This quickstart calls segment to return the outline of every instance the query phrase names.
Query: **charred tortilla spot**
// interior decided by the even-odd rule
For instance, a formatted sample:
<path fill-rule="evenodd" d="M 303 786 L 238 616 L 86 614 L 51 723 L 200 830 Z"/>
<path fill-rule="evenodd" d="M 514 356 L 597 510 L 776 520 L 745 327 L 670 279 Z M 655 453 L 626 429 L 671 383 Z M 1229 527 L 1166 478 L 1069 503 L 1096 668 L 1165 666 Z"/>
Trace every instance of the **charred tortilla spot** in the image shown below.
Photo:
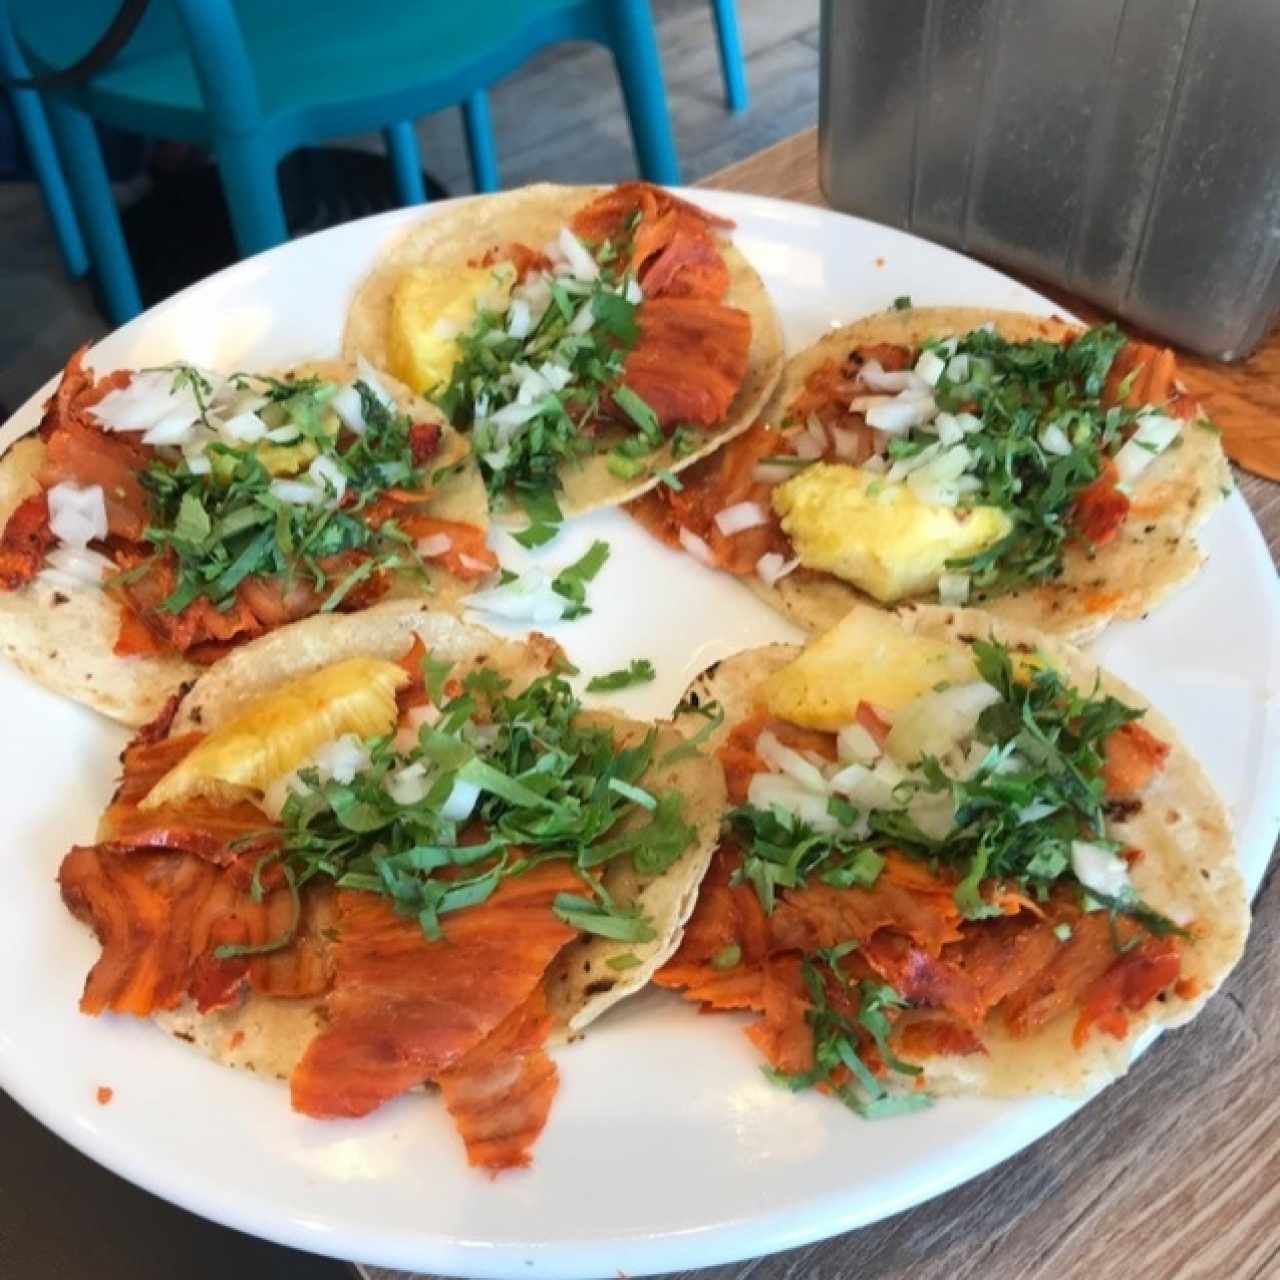
<path fill-rule="evenodd" d="M 592 996 L 605 993 L 613 989 L 615 982 L 611 979 L 601 979 L 588 984 L 584 989 L 584 993 L 589 996 Z"/>

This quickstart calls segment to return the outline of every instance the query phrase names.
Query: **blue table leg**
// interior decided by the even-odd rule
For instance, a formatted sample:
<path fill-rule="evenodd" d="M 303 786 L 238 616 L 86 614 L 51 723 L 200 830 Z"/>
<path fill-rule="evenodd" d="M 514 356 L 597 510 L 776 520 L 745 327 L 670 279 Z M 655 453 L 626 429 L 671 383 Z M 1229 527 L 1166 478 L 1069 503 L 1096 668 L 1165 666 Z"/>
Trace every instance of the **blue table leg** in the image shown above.
<path fill-rule="evenodd" d="M 741 113 L 747 109 L 749 100 L 736 6 L 736 0 L 712 0 L 727 104 L 732 113 Z"/>
<path fill-rule="evenodd" d="M 214 149 L 237 244 L 242 256 L 249 256 L 285 242 L 288 236 L 276 170 L 278 157 L 266 143 L 261 132 L 216 138 Z"/>
<path fill-rule="evenodd" d="M 47 108 L 48 119 L 79 223 L 86 241 L 110 322 L 118 326 L 140 313 L 142 305 L 122 228 L 92 120 L 82 112 L 54 98 L 49 98 Z"/>
<path fill-rule="evenodd" d="M 640 170 L 644 178 L 657 183 L 676 184 L 680 181 L 679 166 L 662 73 L 660 56 L 649 0 L 615 0 L 609 6 L 612 50 L 618 70 Z"/>
<path fill-rule="evenodd" d="M 427 198 L 423 176 L 417 136 L 412 121 L 400 121 L 384 129 L 383 134 L 398 196 L 402 204 L 408 206 L 425 203 Z"/>
<path fill-rule="evenodd" d="M 493 192 L 499 190 L 500 182 L 494 137 L 486 91 L 480 90 L 469 95 L 462 104 L 466 136 L 472 168 L 474 189 L 478 192 Z"/>

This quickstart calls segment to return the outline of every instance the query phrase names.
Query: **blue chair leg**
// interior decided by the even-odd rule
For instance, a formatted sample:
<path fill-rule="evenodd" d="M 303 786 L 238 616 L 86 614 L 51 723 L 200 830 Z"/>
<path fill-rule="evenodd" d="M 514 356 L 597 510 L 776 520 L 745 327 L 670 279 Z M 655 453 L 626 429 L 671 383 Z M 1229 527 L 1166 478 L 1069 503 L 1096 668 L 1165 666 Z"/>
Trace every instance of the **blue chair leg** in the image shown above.
<path fill-rule="evenodd" d="M 462 104 L 467 143 L 470 156 L 474 187 L 477 192 L 495 192 L 500 186 L 495 143 L 492 130 L 487 94 L 482 90 L 470 94 Z"/>
<path fill-rule="evenodd" d="M 621 83 L 640 171 L 647 180 L 664 184 L 677 184 L 680 180 L 679 167 L 662 74 L 660 55 L 649 0 L 614 0 L 608 7 L 610 24 L 611 46 Z"/>
<path fill-rule="evenodd" d="M 82 112 L 53 97 L 47 103 L 48 119 L 79 223 L 85 237 L 110 322 L 118 326 L 140 313 L 142 305 L 122 228 L 92 120 Z"/>
<path fill-rule="evenodd" d="M 423 177 L 417 137 L 412 121 L 400 121 L 383 130 L 384 139 L 391 165 L 396 190 L 401 203 L 407 206 L 425 203 L 427 198 Z"/>
<path fill-rule="evenodd" d="M 58 161 L 43 108 L 36 92 L 29 90 L 12 90 L 10 96 L 27 153 L 36 175 L 66 270 L 73 277 L 83 276 L 88 268 L 87 252 L 76 219 L 69 192 Z M 19 49 L 10 24 L 6 5 L 0 2 L 0 75 L 15 78 L 26 78 L 28 69 Z"/>
<path fill-rule="evenodd" d="M 216 139 L 213 148 L 220 174 L 235 237 L 241 256 L 249 256 L 280 244 L 289 239 L 276 171 L 278 157 L 260 133 L 223 136 Z"/>
<path fill-rule="evenodd" d="M 712 0 L 727 105 L 732 113 L 741 113 L 747 109 L 749 100 L 736 6 L 736 0 Z"/>
<path fill-rule="evenodd" d="M 45 113 L 36 93 L 32 91 L 13 91 L 11 99 L 27 153 L 36 176 L 66 271 L 73 278 L 84 276 L 89 266 L 87 250 L 76 219 L 67 184 L 58 161 Z"/>

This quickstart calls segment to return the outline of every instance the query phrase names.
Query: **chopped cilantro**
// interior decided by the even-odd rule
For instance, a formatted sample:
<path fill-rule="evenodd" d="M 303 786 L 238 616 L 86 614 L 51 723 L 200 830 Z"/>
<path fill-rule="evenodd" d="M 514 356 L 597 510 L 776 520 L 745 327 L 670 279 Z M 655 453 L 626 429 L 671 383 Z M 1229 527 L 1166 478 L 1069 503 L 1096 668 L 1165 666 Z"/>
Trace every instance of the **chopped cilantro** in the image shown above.
<path fill-rule="evenodd" d="M 891 849 L 956 876 L 955 901 L 966 919 L 1000 915 L 1000 908 L 983 896 L 983 885 L 995 881 L 1042 900 L 1060 882 L 1074 883 L 1069 853 L 1073 840 L 1105 838 L 1103 765 L 1108 736 L 1143 713 L 1104 693 L 1082 694 L 1048 666 L 1037 669 L 1027 678 L 1016 676 L 1010 654 L 996 642 L 977 641 L 972 645 L 977 674 L 1001 696 L 980 715 L 976 730 L 977 756 L 962 778 L 945 771 L 938 759 L 925 755 L 893 790 L 893 804 L 861 813 L 839 798 L 828 808 L 839 829 L 820 832 L 788 811 L 743 805 L 730 810 L 725 820 L 744 856 L 738 879 L 752 885 L 766 911 L 772 911 L 779 890 L 798 888 L 813 878 L 838 888 L 873 887 Z M 1132 917 L 1157 937 L 1178 927 L 1135 898 L 1115 901 L 1094 896 L 1096 906 Z M 943 838 L 927 836 L 913 815 L 918 804 L 944 804 L 952 815 L 952 827 Z"/>
<path fill-rule="evenodd" d="M 587 685 L 587 692 L 610 692 L 653 681 L 656 673 L 652 663 L 646 659 L 636 659 L 631 662 L 628 667 L 592 678 Z"/>
<path fill-rule="evenodd" d="M 283 866 L 300 887 L 318 875 L 334 879 L 340 887 L 387 895 L 400 913 L 417 918 L 427 937 L 440 937 L 447 913 L 484 901 L 504 879 L 548 859 L 568 859 L 583 879 L 583 895 L 560 894 L 553 905 L 557 917 L 588 933 L 627 942 L 650 941 L 656 934 L 644 915 L 617 907 L 594 876 L 600 867 L 625 858 L 642 878 L 662 873 L 682 855 L 695 836 L 684 816 L 685 798 L 679 791 L 653 792 L 644 783 L 654 763 L 654 734 L 623 748 L 607 728 L 578 723 L 579 703 L 561 676 L 543 676 L 513 697 L 506 681 L 491 671 L 476 671 L 462 679 L 457 697 L 444 698 L 449 664 L 426 659 L 423 673 L 441 716 L 435 726 L 422 726 L 416 746 L 401 752 L 388 736 L 367 741 L 371 765 L 348 783 L 322 781 L 314 769 L 302 769 L 299 788 L 283 809 Z M 458 786 L 476 788 L 472 810 L 465 816 L 444 817 Z M 418 768 L 421 785 L 407 789 L 388 783 L 407 768 Z M 463 838 L 473 822 L 484 831 L 481 844 Z"/>
<path fill-rule="evenodd" d="M 552 582 L 553 590 L 571 603 L 563 616 L 567 621 L 584 616 L 591 611 L 585 603 L 587 585 L 594 579 L 609 558 L 610 548 L 608 543 L 597 539 L 580 559 L 562 570 Z"/>
<path fill-rule="evenodd" d="M 806 1073 L 784 1073 L 766 1067 L 766 1077 L 795 1091 L 822 1085 L 860 1117 L 874 1119 L 921 1110 L 932 1105 L 933 1098 L 922 1092 L 892 1093 L 870 1069 L 862 1054 L 873 1048 L 884 1066 L 894 1074 L 910 1078 L 920 1075 L 919 1067 L 899 1059 L 890 1046 L 891 1014 L 906 1003 L 889 986 L 866 980 L 854 983 L 843 973 L 838 956 L 829 953 L 803 959 L 801 971 L 810 1004 L 805 1016 L 814 1034 L 814 1067 Z"/>
<path fill-rule="evenodd" d="M 256 412 L 267 430 L 290 432 L 291 440 L 233 444 L 221 436 L 205 438 L 204 467 L 193 470 L 191 459 L 159 451 L 138 475 L 151 511 L 144 537 L 173 568 L 173 587 L 158 609 L 176 615 L 202 597 L 220 611 L 232 607 L 240 584 L 251 578 L 304 580 L 323 594 L 324 608 L 336 608 L 355 586 L 382 570 L 398 569 L 426 578 L 417 555 L 403 554 L 409 541 L 390 519 L 376 529 L 357 514 L 388 488 L 425 488 L 428 481 L 410 446 L 410 417 L 388 409 L 363 382 L 356 383 L 368 429 L 361 435 L 344 433 L 329 403 L 338 387 L 315 377 L 290 381 L 238 372 L 227 380 L 232 389 L 262 396 L 268 402 Z M 213 429 L 209 411 L 215 392 L 207 377 L 188 365 L 171 366 L 175 390 L 190 388 L 206 429 Z M 312 484 L 320 498 L 309 502 L 286 501 L 275 492 L 276 482 Z M 341 577 L 331 582 L 332 559 L 350 551 L 360 553 L 340 566 Z M 146 572 L 150 562 L 112 583 L 123 587 Z M 330 470 L 307 475 L 310 463 L 322 457 Z M 338 502 L 337 475 L 341 477 L 342 501 Z"/>
<path fill-rule="evenodd" d="M 902 295 L 895 297 L 892 306 L 893 309 L 898 311 L 911 310 L 913 305 L 911 297 L 908 295 Z"/>
<path fill-rule="evenodd" d="M 592 451 L 599 425 L 621 428 L 651 452 L 664 442 L 656 417 L 648 405 L 622 382 L 624 360 L 638 340 L 637 305 L 626 297 L 630 281 L 624 270 L 629 255 L 610 245 L 594 247 L 600 277 L 588 284 L 567 277 L 543 278 L 551 300 L 536 313 L 530 330 L 518 338 L 507 331 L 505 314 L 478 308 L 468 330 L 457 339 L 460 354 L 446 386 L 430 390 L 450 422 L 470 434 L 493 505 L 500 508 L 510 489 L 554 491 L 560 487 L 562 467 L 578 463 Z M 636 454 L 615 448 L 608 454 L 609 471 L 625 480 L 641 473 Z M 549 537 L 536 521 L 522 540 L 535 546 Z"/>

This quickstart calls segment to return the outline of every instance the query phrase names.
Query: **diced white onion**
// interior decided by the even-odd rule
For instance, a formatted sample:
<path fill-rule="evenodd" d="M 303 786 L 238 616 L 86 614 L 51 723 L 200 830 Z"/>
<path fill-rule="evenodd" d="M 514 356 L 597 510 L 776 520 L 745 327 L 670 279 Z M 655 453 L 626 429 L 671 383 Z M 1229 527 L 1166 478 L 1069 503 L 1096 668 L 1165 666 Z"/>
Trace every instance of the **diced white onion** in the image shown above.
<path fill-rule="evenodd" d="M 956 445 L 939 453 L 924 465 L 916 468 L 907 476 L 906 483 L 920 501 L 936 506 L 955 506 L 960 493 L 954 484 L 975 459 L 973 454 L 963 445 Z"/>
<path fill-rule="evenodd" d="M 517 363 L 512 366 L 512 372 L 517 380 L 516 405 L 533 405 L 551 392 L 551 386 L 540 372 L 527 365 Z"/>
<path fill-rule="evenodd" d="M 362 355 L 357 355 L 356 361 L 358 380 L 363 382 L 385 409 L 391 412 L 396 411 L 396 401 L 382 383 L 376 371 L 369 361 Z"/>
<path fill-rule="evenodd" d="M 971 582 L 970 575 L 961 573 L 943 573 L 938 579 L 938 592 L 941 603 L 950 607 L 963 606 L 968 600 Z"/>
<path fill-rule="evenodd" d="M 599 268 L 589 252 L 575 234 L 567 226 L 561 228 L 558 238 L 559 247 L 574 277 L 585 282 L 595 281 L 599 276 Z"/>
<path fill-rule="evenodd" d="M 479 797 L 480 789 L 477 785 L 457 779 L 439 812 L 441 817 L 456 822 L 463 821 L 470 816 Z"/>
<path fill-rule="evenodd" d="M 589 332 L 595 323 L 592 307 L 588 304 L 581 307 L 574 316 L 567 327 L 566 332 L 570 335 L 577 337 L 583 336 Z"/>
<path fill-rule="evenodd" d="M 932 396 L 905 392 L 887 401 L 874 405 L 865 411 L 865 419 L 869 426 L 893 434 L 901 434 L 914 427 L 928 423 L 937 414 L 937 406 Z"/>
<path fill-rule="evenodd" d="M 572 373 L 570 369 L 562 364 L 549 361 L 543 363 L 539 368 L 539 373 L 552 391 L 557 393 L 565 388 L 572 379 Z"/>
<path fill-rule="evenodd" d="M 424 558 L 429 559 L 444 555 L 451 549 L 453 542 L 451 536 L 445 533 L 438 533 L 419 539 L 415 545 L 418 554 Z"/>
<path fill-rule="evenodd" d="M 883 454 L 877 453 L 865 459 L 861 464 L 861 470 L 875 474 L 884 474 L 888 468 L 888 464 L 886 459 Z"/>
<path fill-rule="evenodd" d="M 913 370 L 886 371 L 878 360 L 868 359 L 863 364 L 859 372 L 859 380 L 873 392 L 899 392 L 905 390 L 927 391 L 928 384 Z"/>
<path fill-rule="evenodd" d="M 1159 454 L 1166 450 L 1181 432 L 1181 424 L 1175 419 L 1159 414 L 1148 414 L 1140 417 L 1135 432 L 1116 454 L 1114 459 L 1121 484 L 1130 485 Z"/>
<path fill-rule="evenodd" d="M 198 411 L 188 412 L 184 409 L 178 409 L 166 415 L 160 419 L 141 436 L 142 443 L 154 446 L 165 446 L 182 444 L 190 440 L 198 419 Z"/>
<path fill-rule="evenodd" d="M 757 575 L 765 585 L 771 587 L 799 567 L 800 561 L 798 557 L 786 561 L 778 552 L 767 552 L 758 559 L 755 568 Z"/>
<path fill-rule="evenodd" d="M 926 350 L 921 353 L 915 366 L 915 372 L 930 387 L 936 386 L 946 366 L 946 360 L 937 352 L 930 350 Z"/>
<path fill-rule="evenodd" d="M 399 805 L 408 806 L 420 803 L 432 788 L 428 779 L 426 767 L 421 763 L 414 763 L 387 776 L 383 785 L 388 795 Z"/>
<path fill-rule="evenodd" d="M 955 415 L 947 413 L 938 413 L 932 424 L 938 435 L 939 442 L 945 447 L 954 445 L 964 438 L 965 432 Z"/>
<path fill-rule="evenodd" d="M 979 430 L 982 426 L 981 420 L 971 413 L 965 412 L 956 415 L 956 421 L 966 435 Z"/>
<path fill-rule="evenodd" d="M 206 475 L 211 473 L 212 467 L 211 459 L 202 454 L 192 456 L 187 456 L 186 461 L 188 469 L 192 475 Z"/>
<path fill-rule="evenodd" d="M 270 483 L 269 491 L 277 500 L 293 505 L 312 505 L 324 500 L 326 494 L 317 486 L 307 481 L 276 479 Z"/>
<path fill-rule="evenodd" d="M 174 373 L 171 369 L 132 373 L 128 386 L 110 392 L 88 411 L 105 429 L 119 431 L 146 431 L 166 417 L 186 417 L 190 423 L 199 418 L 199 407 L 189 386 L 185 385 L 173 391 Z"/>
<path fill-rule="evenodd" d="M 968 381 L 970 373 L 970 357 L 966 354 L 959 354 L 952 357 L 947 365 L 947 375 L 950 382 L 960 384 Z"/>
<path fill-rule="evenodd" d="M 826 791 L 826 783 L 820 770 L 798 752 L 782 743 L 772 732 L 766 730 L 759 733 L 755 746 L 756 753 L 773 771 L 786 774 L 802 785 L 816 791 Z"/>
<path fill-rule="evenodd" d="M 907 814 L 918 828 L 929 838 L 939 840 L 946 838 L 954 827 L 955 809 L 950 794 L 946 792 L 936 793 L 917 791 L 907 803 Z"/>
<path fill-rule="evenodd" d="M 715 522 L 720 532 L 727 537 L 766 524 L 769 518 L 768 512 L 757 502 L 743 501 L 722 509 L 715 515 Z"/>
<path fill-rule="evenodd" d="M 343 784 L 350 784 L 357 774 L 367 769 L 370 764 L 370 756 L 363 744 L 354 734 L 349 733 L 320 748 L 314 755 L 312 761 L 322 777 L 327 777 Z"/>
<path fill-rule="evenodd" d="M 357 435 L 363 434 L 367 428 L 363 411 L 363 406 L 360 395 L 354 384 L 341 387 L 330 400 L 330 405 L 346 428 Z M 273 438 L 274 432 L 267 432 L 268 439 Z M 296 432 L 296 427 L 288 429 Z M 278 427 L 276 431 L 285 430 Z"/>
<path fill-rule="evenodd" d="M 61 482 L 46 491 L 51 531 L 66 546 L 83 548 L 91 541 L 106 538 L 108 529 L 104 493 L 100 484 L 83 488 L 68 482 Z"/>
<path fill-rule="evenodd" d="M 628 278 L 624 294 L 625 300 L 636 306 L 644 300 L 644 294 L 642 289 L 637 280 L 633 278 Z"/>
<path fill-rule="evenodd" d="M 1042 447 L 1046 452 L 1058 456 L 1066 456 L 1072 452 L 1072 445 L 1065 432 L 1059 424 L 1055 422 L 1045 426 L 1040 433 L 1039 440 Z"/>
<path fill-rule="evenodd" d="M 891 772 L 886 772 L 878 764 L 874 770 L 856 762 L 848 764 L 833 775 L 829 782 L 832 790 L 844 795 L 855 807 L 863 811 L 890 808 L 895 804 L 893 793 L 895 787 L 902 778 Z"/>
<path fill-rule="evenodd" d="M 279 820 L 288 799 L 291 795 L 304 795 L 309 789 L 302 783 L 297 770 L 277 778 L 267 786 L 260 800 L 256 802 L 259 808 L 275 821 Z"/>
<path fill-rule="evenodd" d="M 1124 860 L 1109 849 L 1088 841 L 1073 841 L 1071 848 L 1071 866 L 1078 880 L 1088 889 L 1110 898 L 1123 897 L 1131 887 L 1128 867 Z"/>
<path fill-rule="evenodd" d="M 525 299 L 513 297 L 507 312 L 506 327 L 507 332 L 510 336 L 520 339 L 527 337 L 532 327 L 532 313 L 530 305 Z"/>
<path fill-rule="evenodd" d="M 347 477 L 337 462 L 329 456 L 322 454 L 311 462 L 308 472 L 316 486 L 326 497 L 329 503 L 335 506 L 340 504 L 346 492 L 348 482 Z"/>
<path fill-rule="evenodd" d="M 534 568 L 511 582 L 471 594 L 464 602 L 469 609 L 517 622 L 546 623 L 561 620 L 569 602 L 553 589 L 551 580 L 542 570 Z"/>
<path fill-rule="evenodd" d="M 887 479 L 893 483 L 903 479 L 914 471 L 926 465 L 936 458 L 941 452 L 941 446 L 938 442 L 926 447 L 914 455 L 898 459 L 892 463 L 887 472 Z"/>
<path fill-rule="evenodd" d="M 975 681 L 920 695 L 899 711 L 885 744 L 886 752 L 904 764 L 913 764 L 925 755 L 941 758 L 959 743 L 973 736 L 981 713 L 1000 699 L 999 693 L 985 682 Z"/>
<path fill-rule="evenodd" d="M 428 703 L 411 708 L 406 712 L 393 740 L 393 748 L 402 755 L 414 750 L 419 746 L 419 731 L 424 724 L 433 725 L 440 719 L 441 711 L 436 707 Z"/>
<path fill-rule="evenodd" d="M 837 734 L 837 750 L 840 761 L 868 765 L 875 761 L 882 753 L 881 747 L 869 731 L 862 725 L 855 722 L 840 728 Z"/>
<path fill-rule="evenodd" d="M 63 545 L 52 548 L 47 554 L 44 566 L 39 575 L 40 579 L 51 586 L 64 588 L 85 585 L 98 586 L 108 572 L 115 572 L 115 565 L 107 557 L 86 547 Z"/>
<path fill-rule="evenodd" d="M 689 554 L 708 567 L 715 567 L 715 559 L 710 547 L 704 540 L 686 528 L 680 527 L 678 533 L 678 539 L 683 549 Z"/>
<path fill-rule="evenodd" d="M 752 776 L 748 791 L 748 803 L 753 807 L 767 811 L 775 806 L 795 816 L 819 833 L 832 834 L 840 829 L 837 821 L 828 811 L 828 796 L 803 786 L 788 776 L 772 773 L 757 773 Z"/>
<path fill-rule="evenodd" d="M 274 444 L 282 444 L 286 445 L 296 443 L 301 437 L 301 433 L 296 425 L 289 423 L 267 431 L 264 439 Z M 360 430 L 364 430 L 362 417 Z"/>
<path fill-rule="evenodd" d="M 255 412 L 249 411 L 240 413 L 224 421 L 221 425 L 221 431 L 232 440 L 239 443 L 254 443 L 266 436 L 267 426 Z"/>
<path fill-rule="evenodd" d="M 488 420 L 496 425 L 512 427 L 522 426 L 541 412 L 541 406 L 536 403 L 513 403 L 495 411 Z"/>

